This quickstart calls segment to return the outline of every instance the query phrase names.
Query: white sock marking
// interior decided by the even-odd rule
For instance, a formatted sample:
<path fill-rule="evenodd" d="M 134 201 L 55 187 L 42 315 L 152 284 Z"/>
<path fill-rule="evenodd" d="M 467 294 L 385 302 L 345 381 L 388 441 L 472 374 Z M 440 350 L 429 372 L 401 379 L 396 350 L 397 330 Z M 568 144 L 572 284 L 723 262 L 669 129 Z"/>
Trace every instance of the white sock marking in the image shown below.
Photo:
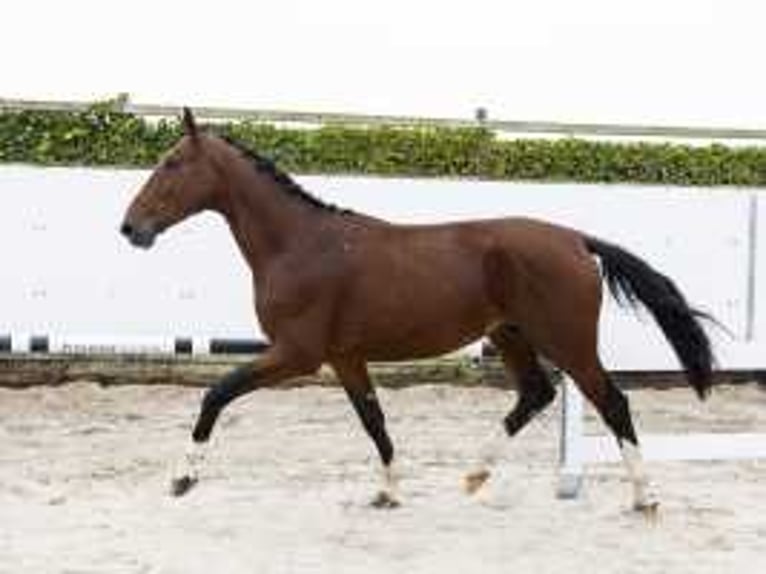
<path fill-rule="evenodd" d="M 640 448 L 625 440 L 620 447 L 621 455 L 629 476 L 633 484 L 634 492 L 634 506 L 637 508 L 644 508 L 658 504 L 658 494 L 645 471 L 643 463 L 643 459 Z"/>
<path fill-rule="evenodd" d="M 503 425 L 501 424 L 494 427 L 492 433 L 484 441 L 479 448 L 479 452 L 480 464 L 486 469 L 495 465 L 505 447 L 510 444 L 510 439 Z"/>
<path fill-rule="evenodd" d="M 384 491 L 389 494 L 392 499 L 398 500 L 398 477 L 393 467 L 393 461 L 388 465 L 384 465 L 383 469 Z"/>

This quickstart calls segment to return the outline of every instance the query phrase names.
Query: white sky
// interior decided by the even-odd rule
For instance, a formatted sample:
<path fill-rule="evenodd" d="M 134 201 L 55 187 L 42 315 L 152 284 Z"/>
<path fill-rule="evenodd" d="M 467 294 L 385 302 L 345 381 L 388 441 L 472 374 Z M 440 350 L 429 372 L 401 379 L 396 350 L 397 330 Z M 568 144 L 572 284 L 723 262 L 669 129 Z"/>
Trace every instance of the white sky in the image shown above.
<path fill-rule="evenodd" d="M 477 106 L 487 107 L 493 118 L 718 125 L 766 128 L 766 2 L 759 0 L 262 0 L 197 2 L 168 0 L 7 0 L 0 11 L 0 97 L 16 97 L 94 100 L 128 91 L 137 102 L 365 112 L 470 117 Z"/>

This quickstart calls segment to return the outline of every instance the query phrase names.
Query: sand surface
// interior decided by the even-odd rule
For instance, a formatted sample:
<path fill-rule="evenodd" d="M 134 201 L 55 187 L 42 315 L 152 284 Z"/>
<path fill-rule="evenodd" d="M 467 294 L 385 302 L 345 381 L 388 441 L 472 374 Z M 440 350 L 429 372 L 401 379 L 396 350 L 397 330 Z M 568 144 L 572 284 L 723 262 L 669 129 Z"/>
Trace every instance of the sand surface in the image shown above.
<path fill-rule="evenodd" d="M 556 500 L 559 407 L 558 403 L 506 447 L 494 477 L 478 497 L 468 498 L 459 487 L 462 475 L 476 464 L 480 443 L 491 434 L 514 397 L 498 389 L 427 386 L 380 391 L 400 463 L 402 507 L 388 512 L 367 506 L 379 485 L 377 457 L 340 390 L 321 388 L 263 391 L 234 405 L 221 419 L 201 484 L 184 499 L 169 498 L 166 487 L 175 462 L 184 451 L 201 390 L 167 387 L 100 387 L 85 382 L 59 387 L 0 392 L 0 573 L 399 573 L 519 572 L 524 573 L 761 573 L 766 559 L 766 461 L 652 463 L 647 466 L 662 492 L 663 508 L 655 525 L 630 510 L 630 488 L 620 464 L 589 466 L 582 497 L 573 501 Z M 756 385 L 720 388 L 705 405 L 688 390 L 630 392 L 640 433 L 678 431 L 766 431 L 766 392 Z"/>

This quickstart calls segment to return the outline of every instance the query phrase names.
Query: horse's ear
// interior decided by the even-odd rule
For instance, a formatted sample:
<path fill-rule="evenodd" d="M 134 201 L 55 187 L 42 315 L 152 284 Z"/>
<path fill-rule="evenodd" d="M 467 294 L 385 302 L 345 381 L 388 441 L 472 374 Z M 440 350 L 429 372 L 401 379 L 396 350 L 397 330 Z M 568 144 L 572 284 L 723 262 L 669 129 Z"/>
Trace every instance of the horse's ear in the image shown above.
<path fill-rule="evenodd" d="M 196 123 L 194 117 L 190 108 L 184 106 L 183 111 L 183 117 L 182 121 L 184 132 L 187 135 L 196 138 L 198 132 Z"/>

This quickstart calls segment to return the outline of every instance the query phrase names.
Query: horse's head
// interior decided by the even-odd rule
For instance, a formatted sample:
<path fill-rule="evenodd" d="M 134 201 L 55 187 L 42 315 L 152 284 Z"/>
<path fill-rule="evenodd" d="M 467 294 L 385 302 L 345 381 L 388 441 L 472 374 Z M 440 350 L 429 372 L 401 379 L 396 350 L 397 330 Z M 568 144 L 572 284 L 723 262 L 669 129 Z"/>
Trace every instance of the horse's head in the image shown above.
<path fill-rule="evenodd" d="M 152 246 L 157 235 L 169 227 L 202 210 L 214 208 L 220 180 L 211 156 L 206 149 L 206 138 L 210 137 L 198 131 L 191 111 L 185 107 L 183 116 L 184 136 L 165 155 L 128 208 L 120 230 L 136 247 L 148 248 Z"/>

